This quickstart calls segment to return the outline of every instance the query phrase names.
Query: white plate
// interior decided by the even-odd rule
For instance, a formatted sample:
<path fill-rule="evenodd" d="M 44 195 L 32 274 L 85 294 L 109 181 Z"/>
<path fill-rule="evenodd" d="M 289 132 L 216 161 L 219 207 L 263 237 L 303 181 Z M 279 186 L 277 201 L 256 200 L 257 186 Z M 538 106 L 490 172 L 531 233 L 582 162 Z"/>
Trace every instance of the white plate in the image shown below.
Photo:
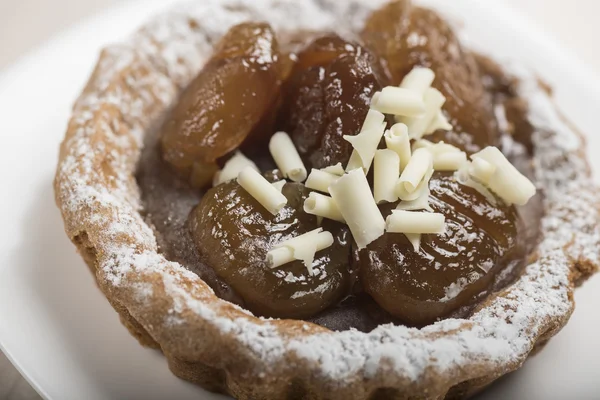
<path fill-rule="evenodd" d="M 141 348 L 120 324 L 116 314 L 94 285 L 92 277 L 63 232 L 62 222 L 53 200 L 52 183 L 59 143 L 64 133 L 72 102 L 88 77 L 101 45 L 121 39 L 150 15 L 166 6 L 165 0 L 126 3 L 64 33 L 24 59 L 0 76 L 0 133 L 4 151 L 0 159 L 2 227 L 0 240 L 0 346 L 24 375 L 45 398 L 65 400 L 72 399 L 220 399 L 172 376 L 162 356 L 157 352 Z M 515 57 L 536 70 L 555 87 L 559 103 L 565 112 L 583 131 L 594 134 L 589 141 L 589 149 L 599 149 L 597 117 L 600 100 L 600 84 L 591 72 L 533 28 L 529 22 L 514 14 L 499 3 L 474 0 L 435 1 L 465 22 L 466 30 L 477 43 L 496 49 L 499 55 Z M 600 324 L 600 315 L 594 305 L 600 302 L 600 279 L 595 278 L 577 293 L 578 308 L 569 324 L 540 355 L 527 362 L 523 369 L 500 382 L 486 392 L 482 399 L 597 399 L 596 391 L 600 374 L 600 342 L 596 337 Z M 591 151 L 594 169 L 600 172 L 600 158 Z"/>

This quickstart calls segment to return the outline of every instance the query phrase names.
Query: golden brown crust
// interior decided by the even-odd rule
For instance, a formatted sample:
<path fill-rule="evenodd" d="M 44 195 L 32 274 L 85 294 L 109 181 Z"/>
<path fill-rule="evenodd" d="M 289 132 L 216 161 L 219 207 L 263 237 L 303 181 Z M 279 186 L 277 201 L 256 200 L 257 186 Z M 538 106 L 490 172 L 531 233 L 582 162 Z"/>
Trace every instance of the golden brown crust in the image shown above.
<path fill-rule="evenodd" d="M 168 261 L 158 253 L 153 231 L 142 220 L 138 190 L 134 175 L 144 136 L 157 124 L 184 85 L 198 70 L 212 41 L 228 26 L 242 18 L 264 17 L 277 25 L 278 18 L 287 23 L 281 7 L 298 7 L 298 13 L 321 11 L 324 25 L 331 26 L 352 6 L 353 13 L 362 15 L 377 4 L 359 0 L 345 2 L 277 0 L 278 7 L 267 8 L 274 1 L 262 0 L 258 2 L 242 1 L 242 9 L 223 10 L 220 3 L 197 4 L 197 9 L 165 16 L 144 28 L 129 43 L 104 50 L 95 71 L 75 106 L 61 150 L 55 182 L 56 201 L 62 213 L 66 232 L 95 274 L 100 289 L 119 313 L 125 325 L 142 344 L 162 349 L 174 374 L 211 390 L 229 393 L 240 399 L 356 399 L 463 398 L 481 389 L 496 378 L 519 367 L 531 351 L 544 343 L 566 323 L 573 310 L 572 289 L 597 270 L 599 236 L 598 192 L 589 179 L 581 139 L 559 127 L 541 126 L 535 161 L 540 173 L 538 183 L 547 195 L 544 238 L 533 261 L 519 281 L 484 302 L 469 320 L 444 320 L 420 330 L 383 325 L 370 333 L 351 331 L 333 333 L 319 326 L 296 320 L 262 320 L 215 296 L 207 284 L 178 264 Z M 178 26 L 159 40 L 154 34 L 153 25 Z M 565 138 L 551 139 L 562 134 L 577 142 L 575 149 L 562 144 Z M 300 18 L 294 29 L 308 25 L 309 18 Z M 561 196 L 576 196 L 575 202 L 560 202 Z M 530 101 L 542 101 L 534 90 Z M 220 23 L 210 25 L 206 15 Z M 571 174 L 576 178 L 560 183 Z"/>

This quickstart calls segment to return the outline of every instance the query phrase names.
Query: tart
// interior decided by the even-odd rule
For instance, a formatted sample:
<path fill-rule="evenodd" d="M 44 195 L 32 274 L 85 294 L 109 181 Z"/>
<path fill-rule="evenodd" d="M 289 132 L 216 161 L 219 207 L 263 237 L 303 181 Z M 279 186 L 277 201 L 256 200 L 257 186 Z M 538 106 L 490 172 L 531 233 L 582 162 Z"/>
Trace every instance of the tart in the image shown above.
<path fill-rule="evenodd" d="M 97 283 L 130 332 L 144 345 L 162 350 L 177 377 L 241 399 L 351 399 L 466 398 L 518 367 L 566 324 L 574 308 L 573 289 L 597 270 L 600 236 L 597 192 L 584 155 L 585 140 L 556 112 L 549 89 L 525 69 L 502 66 L 463 47 L 449 24 L 435 12 L 407 2 L 310 0 L 204 1 L 171 11 L 141 28 L 129 41 L 105 49 L 89 82 L 73 108 L 55 179 L 56 201 L 62 212 L 67 233 L 96 277 Z"/>

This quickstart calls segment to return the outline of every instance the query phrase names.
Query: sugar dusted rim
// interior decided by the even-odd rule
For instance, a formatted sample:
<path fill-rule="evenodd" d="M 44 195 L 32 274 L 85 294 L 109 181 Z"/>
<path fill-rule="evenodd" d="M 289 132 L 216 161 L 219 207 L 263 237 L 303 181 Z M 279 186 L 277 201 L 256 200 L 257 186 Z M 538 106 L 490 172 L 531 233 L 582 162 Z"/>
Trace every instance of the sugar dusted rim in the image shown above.
<path fill-rule="evenodd" d="M 207 0 L 181 7 L 150 22 L 125 43 L 105 48 L 91 79 L 76 104 L 61 151 L 55 182 L 56 199 L 64 218 L 66 231 L 89 264 L 94 264 L 98 284 L 114 306 L 129 313 L 161 347 L 167 357 L 200 363 L 226 372 L 250 387 L 259 379 L 276 387 L 292 377 L 326 397 L 344 396 L 363 398 L 378 388 L 395 388 L 407 394 L 443 395 L 454 384 L 487 376 L 489 381 L 521 365 L 537 342 L 543 342 L 559 330 L 567 321 L 573 310 L 572 287 L 596 269 L 599 260 L 600 238 L 597 188 L 591 179 L 583 151 L 584 139 L 559 117 L 550 98 L 532 74 L 517 68 L 510 69 L 521 81 L 520 94 L 529 101 L 529 121 L 537 128 L 533 140 L 537 187 L 545 192 L 544 236 L 535 258 L 518 281 L 480 306 L 470 319 L 447 319 L 420 329 L 385 324 L 366 334 L 355 330 L 336 332 L 298 320 L 264 320 L 215 296 L 210 288 L 193 273 L 159 255 L 153 230 L 142 219 L 140 195 L 135 179 L 136 166 L 145 135 L 177 97 L 210 54 L 213 43 L 232 25 L 245 20 L 268 20 L 278 30 L 321 29 L 343 26 L 358 27 L 371 10 L 383 4 L 385 0 L 304 0 Z"/>

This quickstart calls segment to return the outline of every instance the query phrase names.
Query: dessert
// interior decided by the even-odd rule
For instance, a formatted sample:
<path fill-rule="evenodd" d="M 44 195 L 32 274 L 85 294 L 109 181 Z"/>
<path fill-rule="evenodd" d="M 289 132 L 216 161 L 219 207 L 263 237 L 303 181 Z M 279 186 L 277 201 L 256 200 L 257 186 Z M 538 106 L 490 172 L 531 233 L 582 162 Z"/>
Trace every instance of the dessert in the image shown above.
<path fill-rule="evenodd" d="M 106 49 L 88 86 L 74 107 L 54 185 L 67 231 L 96 275 L 99 285 L 130 331 L 144 344 L 162 349 L 175 375 L 238 398 L 463 398 L 472 394 L 520 364 L 564 325 L 573 309 L 572 289 L 596 270 L 598 255 L 598 196 L 587 169 L 581 136 L 558 116 L 545 89 L 529 72 L 507 70 L 462 46 L 449 24 L 436 13 L 406 2 L 269 1 L 209 2 L 161 19 L 143 28 L 128 44 Z"/>

